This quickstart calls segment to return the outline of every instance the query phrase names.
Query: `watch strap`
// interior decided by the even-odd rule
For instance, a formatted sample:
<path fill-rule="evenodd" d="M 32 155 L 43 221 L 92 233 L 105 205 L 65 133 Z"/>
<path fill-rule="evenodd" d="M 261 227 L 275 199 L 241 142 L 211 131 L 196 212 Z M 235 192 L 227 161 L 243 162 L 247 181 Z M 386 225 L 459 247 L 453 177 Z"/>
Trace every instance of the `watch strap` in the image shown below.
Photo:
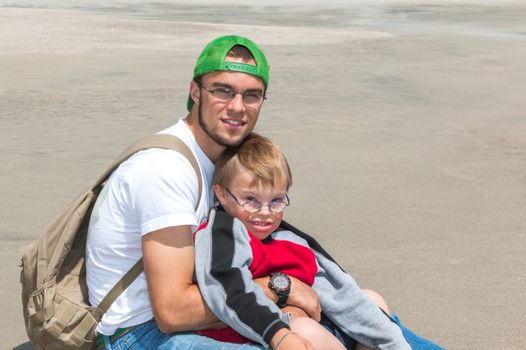
<path fill-rule="evenodd" d="M 289 295 L 289 293 L 283 294 L 279 293 L 281 294 L 276 293 L 278 297 L 277 306 L 281 308 L 287 306 L 287 302 Z"/>
<path fill-rule="evenodd" d="M 287 301 L 290 293 L 290 283 L 291 283 L 290 279 L 286 274 L 279 272 L 275 273 L 271 273 L 271 277 L 269 281 L 269 287 L 277 296 L 278 297 L 277 306 L 281 308 L 287 305 Z M 280 290 L 273 284 L 273 277 L 276 275 L 282 275 L 287 279 L 289 283 L 289 287 L 286 291 Z"/>

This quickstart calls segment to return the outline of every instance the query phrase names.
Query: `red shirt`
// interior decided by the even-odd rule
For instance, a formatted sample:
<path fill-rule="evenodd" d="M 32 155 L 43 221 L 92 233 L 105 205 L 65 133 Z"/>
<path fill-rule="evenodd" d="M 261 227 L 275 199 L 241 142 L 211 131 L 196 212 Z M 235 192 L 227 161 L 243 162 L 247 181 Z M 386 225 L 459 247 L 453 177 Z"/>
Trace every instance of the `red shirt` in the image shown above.
<path fill-rule="evenodd" d="M 263 241 L 258 239 L 249 232 L 250 242 L 253 258 L 249 269 L 252 274 L 254 279 L 259 277 L 268 276 L 274 272 L 281 272 L 298 279 L 310 286 L 314 283 L 315 276 L 317 272 L 317 265 L 315 256 L 311 249 L 293 242 L 284 240 L 275 240 L 270 236 Z M 218 330 L 209 330 L 196 332 L 202 335 L 224 342 L 239 343 L 246 343 L 251 341 L 243 337 L 230 327 L 226 327 Z M 194 236 L 208 225 L 204 222 L 195 233 Z"/>

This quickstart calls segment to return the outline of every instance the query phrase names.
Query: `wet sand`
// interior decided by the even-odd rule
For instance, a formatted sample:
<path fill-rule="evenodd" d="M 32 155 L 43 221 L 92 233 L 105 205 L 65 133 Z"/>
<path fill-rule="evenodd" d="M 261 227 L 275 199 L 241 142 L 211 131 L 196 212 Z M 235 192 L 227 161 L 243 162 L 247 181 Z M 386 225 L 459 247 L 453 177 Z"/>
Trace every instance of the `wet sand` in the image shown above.
<path fill-rule="evenodd" d="M 146 4 L 138 1 L 50 2 L 0 0 L 0 164 L 0 267 L 3 278 L 0 329 L 0 348 L 29 349 L 21 314 L 18 264 L 23 246 L 36 239 L 41 229 L 78 193 L 88 186 L 122 149 L 137 138 L 161 130 L 185 115 L 186 97 L 194 61 L 205 43 L 218 35 L 236 33 L 252 38 L 263 46 L 271 65 L 270 90 L 256 129 L 278 143 L 289 158 L 294 176 L 288 220 L 306 231 L 313 233 L 362 286 L 378 290 L 409 327 L 451 349 L 520 349 L 525 325 L 526 191 L 526 6 L 517 1 L 413 1 L 331 2 L 331 6 L 316 2 L 294 1 L 283 6 L 277 0 L 261 6 L 246 6 L 241 1 L 217 2 L 162 1 Z"/>

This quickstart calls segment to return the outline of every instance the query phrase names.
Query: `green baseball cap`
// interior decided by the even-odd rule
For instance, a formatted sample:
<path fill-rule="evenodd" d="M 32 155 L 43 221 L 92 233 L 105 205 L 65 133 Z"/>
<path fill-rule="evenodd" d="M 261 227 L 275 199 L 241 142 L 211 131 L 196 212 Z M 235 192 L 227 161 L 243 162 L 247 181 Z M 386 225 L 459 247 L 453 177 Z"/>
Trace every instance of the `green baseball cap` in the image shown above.
<path fill-rule="evenodd" d="M 222 36 L 215 39 L 208 43 L 201 53 L 196 63 L 194 70 L 193 79 L 208 73 L 218 71 L 234 71 L 246 73 L 256 76 L 262 80 L 266 88 L 268 87 L 269 75 L 269 66 L 264 54 L 260 48 L 252 40 L 236 35 Z M 249 50 L 254 58 L 256 65 L 252 65 L 238 62 L 225 62 L 225 58 L 230 50 L 237 45 L 244 46 Z M 189 95 L 187 106 L 188 111 L 190 111 L 194 103 Z"/>

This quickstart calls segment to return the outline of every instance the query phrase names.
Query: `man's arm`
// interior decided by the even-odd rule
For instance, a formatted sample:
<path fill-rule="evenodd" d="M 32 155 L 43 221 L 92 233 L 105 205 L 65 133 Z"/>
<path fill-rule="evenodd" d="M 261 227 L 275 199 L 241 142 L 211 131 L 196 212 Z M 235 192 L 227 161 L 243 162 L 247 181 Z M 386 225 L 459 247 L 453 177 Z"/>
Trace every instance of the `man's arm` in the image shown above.
<path fill-rule="evenodd" d="M 287 301 L 287 305 L 300 309 L 309 317 L 319 322 L 321 318 L 321 308 L 317 293 L 313 288 L 292 276 L 288 276 L 291 280 L 291 291 Z M 276 304 L 278 300 L 277 294 L 268 287 L 269 276 L 255 279 L 254 280 L 264 291 L 266 296 Z M 299 313 L 295 312 L 298 316 Z"/>
<path fill-rule="evenodd" d="M 149 291 L 154 316 L 161 332 L 169 333 L 192 330 L 197 330 L 217 327 L 220 323 L 208 308 L 202 298 L 197 285 L 193 284 L 194 260 L 195 255 L 192 234 L 190 226 L 170 227 L 151 232 L 143 236 L 142 245 L 144 264 L 144 269 Z"/>

